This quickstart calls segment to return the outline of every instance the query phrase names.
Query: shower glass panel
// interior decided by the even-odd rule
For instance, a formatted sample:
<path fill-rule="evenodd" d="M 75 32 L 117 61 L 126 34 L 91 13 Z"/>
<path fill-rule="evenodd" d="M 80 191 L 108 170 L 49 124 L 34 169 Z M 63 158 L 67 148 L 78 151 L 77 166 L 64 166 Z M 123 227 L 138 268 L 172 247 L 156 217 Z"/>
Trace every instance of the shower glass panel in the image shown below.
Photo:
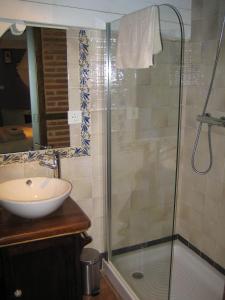
<path fill-rule="evenodd" d="M 181 29 L 177 15 L 170 7 L 160 6 L 160 22 L 163 51 L 154 57 L 154 66 L 147 69 L 116 69 L 116 52 L 120 19 L 108 25 L 109 75 L 108 124 L 108 185 L 109 190 L 108 209 L 109 223 L 108 248 L 109 260 L 119 272 L 138 297 L 145 300 L 164 300 L 169 299 L 172 244 L 176 185 L 177 160 L 179 131 L 180 93 L 181 47 Z M 138 50 L 142 52 L 142 44 Z"/>

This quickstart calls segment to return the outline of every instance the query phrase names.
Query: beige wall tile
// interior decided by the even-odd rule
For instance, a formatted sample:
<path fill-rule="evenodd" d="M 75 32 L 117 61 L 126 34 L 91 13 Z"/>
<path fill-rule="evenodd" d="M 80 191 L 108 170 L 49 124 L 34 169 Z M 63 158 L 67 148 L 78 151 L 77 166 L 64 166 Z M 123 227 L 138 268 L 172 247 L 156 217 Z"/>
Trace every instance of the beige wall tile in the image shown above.
<path fill-rule="evenodd" d="M 23 178 L 25 177 L 24 172 L 24 164 L 18 164 L 14 163 L 16 164 L 11 164 L 3 166 L 0 167 L 0 182 L 5 182 L 3 181 L 11 180 L 19 178 Z"/>
<path fill-rule="evenodd" d="M 54 171 L 46 167 L 40 166 L 39 162 L 35 161 L 37 162 L 32 162 L 24 164 L 24 177 L 41 177 L 43 176 L 50 177 L 54 176 Z"/>
<path fill-rule="evenodd" d="M 225 171 L 225 151 L 224 128 L 212 128 L 213 165 L 211 171 L 206 175 L 199 175 L 193 172 L 190 161 L 195 137 L 197 124 L 196 119 L 197 114 L 201 113 L 208 89 L 215 55 L 218 33 L 220 29 L 217 15 L 219 6 L 218 1 L 199 0 L 194 0 L 192 4 L 192 39 L 187 49 L 190 49 L 194 46 L 198 45 L 198 50 L 191 52 L 185 52 L 185 55 L 189 55 L 185 61 L 187 65 L 186 72 L 192 68 L 192 81 L 185 87 L 186 105 L 184 105 L 184 112 L 181 151 L 181 164 L 179 180 L 179 189 L 177 205 L 176 231 L 192 243 L 198 248 L 218 263 L 225 267 L 225 250 L 224 246 L 225 218 L 224 199 L 225 181 L 224 177 Z M 224 88 L 225 81 L 224 72 L 224 65 L 221 60 L 219 63 L 213 88 L 207 112 L 219 117 L 224 114 L 225 93 Z M 203 128 L 199 145 L 196 157 L 196 166 L 200 169 L 205 169 L 209 162 L 207 130 Z M 198 51 L 198 60 L 192 58 Z M 220 52 L 224 56 L 224 47 Z M 199 56 L 199 48 L 201 48 L 200 57 Z"/>

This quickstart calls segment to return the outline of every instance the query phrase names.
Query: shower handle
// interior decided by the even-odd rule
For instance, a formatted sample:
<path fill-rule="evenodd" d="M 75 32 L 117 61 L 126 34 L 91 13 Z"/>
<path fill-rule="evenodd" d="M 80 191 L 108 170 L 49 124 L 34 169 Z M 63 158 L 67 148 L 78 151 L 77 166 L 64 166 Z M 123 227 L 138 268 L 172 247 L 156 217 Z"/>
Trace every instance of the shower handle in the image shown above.
<path fill-rule="evenodd" d="M 208 113 L 205 114 L 201 115 L 198 115 L 197 117 L 197 121 L 199 121 L 199 122 L 204 124 L 204 123 L 209 125 L 212 126 L 216 126 L 225 127 L 225 116 L 223 116 L 219 118 L 213 117 Z"/>

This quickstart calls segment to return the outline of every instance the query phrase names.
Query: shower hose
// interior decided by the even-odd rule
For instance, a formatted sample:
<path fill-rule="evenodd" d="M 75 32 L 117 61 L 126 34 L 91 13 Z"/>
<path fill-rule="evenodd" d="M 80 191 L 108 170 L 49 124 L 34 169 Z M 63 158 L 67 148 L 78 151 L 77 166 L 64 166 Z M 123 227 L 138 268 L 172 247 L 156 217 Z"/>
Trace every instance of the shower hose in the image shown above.
<path fill-rule="evenodd" d="M 213 155 L 211 137 L 211 129 L 212 125 L 208 123 L 208 137 L 209 157 L 209 163 L 208 167 L 204 170 L 198 170 L 195 165 L 195 159 L 196 153 L 198 146 L 202 128 L 203 123 L 200 119 L 200 122 L 198 126 L 196 137 L 193 148 L 191 160 L 192 169 L 198 174 L 204 175 L 205 174 L 209 172 L 212 166 L 213 162 Z M 223 21 L 220 35 L 217 48 L 215 60 L 213 68 L 212 75 L 207 95 L 205 103 L 203 108 L 202 115 L 203 116 L 207 116 L 206 111 L 211 94 L 214 80 L 216 72 L 218 62 L 220 55 L 220 53 L 222 42 L 224 32 L 225 22 L 225 14 L 224 17 Z"/>

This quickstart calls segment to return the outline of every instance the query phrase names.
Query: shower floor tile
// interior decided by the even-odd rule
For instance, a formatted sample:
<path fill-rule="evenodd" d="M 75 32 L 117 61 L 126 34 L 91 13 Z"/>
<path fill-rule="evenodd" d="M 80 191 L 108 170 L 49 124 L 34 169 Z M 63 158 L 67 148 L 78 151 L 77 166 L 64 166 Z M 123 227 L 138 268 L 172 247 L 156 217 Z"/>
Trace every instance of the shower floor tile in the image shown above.
<path fill-rule="evenodd" d="M 170 269 L 170 256 L 171 242 L 163 244 L 116 256 L 113 257 L 113 262 L 116 267 L 141 300 L 168 300 L 169 279 Z M 175 241 L 171 291 L 171 300 L 222 300 L 225 277 L 218 272 L 188 248 L 178 241 Z M 134 271 L 143 274 L 143 278 L 133 278 Z"/>
<path fill-rule="evenodd" d="M 116 256 L 112 258 L 114 264 L 118 270 L 135 292 L 140 299 L 145 300 L 168 300 L 169 279 L 170 271 L 170 265 L 171 245 L 172 244 L 168 243 L 163 244 L 146 248 Z M 139 272 L 143 274 L 143 279 L 136 279 L 132 276 L 134 272 Z"/>

